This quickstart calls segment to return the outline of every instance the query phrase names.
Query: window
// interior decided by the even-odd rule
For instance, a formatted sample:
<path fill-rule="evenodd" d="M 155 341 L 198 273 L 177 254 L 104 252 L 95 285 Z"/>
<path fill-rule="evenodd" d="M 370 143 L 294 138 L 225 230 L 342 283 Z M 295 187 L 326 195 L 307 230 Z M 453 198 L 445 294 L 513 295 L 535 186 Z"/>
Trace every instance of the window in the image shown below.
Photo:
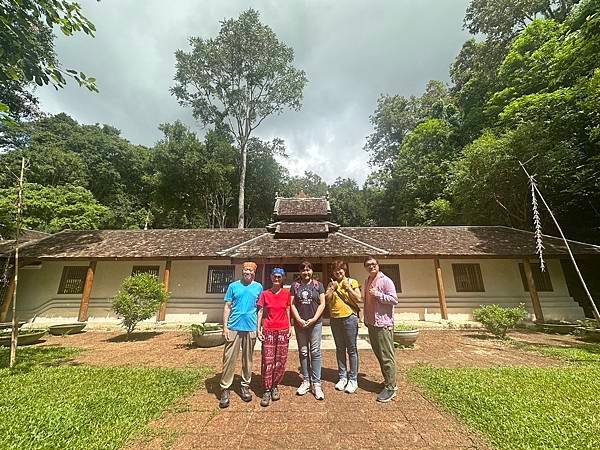
<path fill-rule="evenodd" d="M 83 293 L 83 289 L 87 272 L 88 266 L 65 266 L 63 269 L 62 275 L 58 291 L 58 294 L 79 294 Z"/>
<path fill-rule="evenodd" d="M 547 266 L 544 272 L 541 271 L 539 264 L 535 263 L 530 263 L 532 273 L 535 287 L 538 292 L 549 292 L 553 291 L 553 287 L 551 282 L 551 278 Z M 519 263 L 519 269 L 524 290 L 529 292 L 529 289 L 523 263 Z"/>
<path fill-rule="evenodd" d="M 466 264 L 462 263 L 460 264 L 452 264 L 453 273 L 456 290 L 456 292 L 485 292 L 481 271 L 479 264 Z"/>
<path fill-rule="evenodd" d="M 208 271 L 207 289 L 207 293 L 221 293 L 221 294 L 226 292 L 229 284 L 234 280 L 235 272 L 235 266 L 209 266 Z"/>
<path fill-rule="evenodd" d="M 138 266 L 133 266 L 132 272 L 131 274 L 132 276 L 145 273 L 145 274 L 149 274 L 154 275 L 157 279 L 159 276 L 159 270 L 160 266 L 145 266 L 142 265 Z"/>
<path fill-rule="evenodd" d="M 382 272 L 392 280 L 396 288 L 396 292 L 400 293 L 402 292 L 401 285 L 400 273 L 398 264 L 380 264 L 379 267 L 380 271 Z"/>

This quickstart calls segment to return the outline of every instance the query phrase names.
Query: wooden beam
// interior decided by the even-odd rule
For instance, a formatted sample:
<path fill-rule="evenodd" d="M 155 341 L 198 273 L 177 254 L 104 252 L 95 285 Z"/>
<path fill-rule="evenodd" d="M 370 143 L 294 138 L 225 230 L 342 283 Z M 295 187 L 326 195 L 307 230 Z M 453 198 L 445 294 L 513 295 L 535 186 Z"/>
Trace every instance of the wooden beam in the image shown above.
<path fill-rule="evenodd" d="M 442 319 L 448 320 L 448 310 L 446 300 L 445 290 L 443 281 L 442 272 L 439 259 L 438 257 L 435 257 L 434 260 L 435 269 L 437 286 L 438 293 L 438 297 Z"/>
<path fill-rule="evenodd" d="M 539 296 L 535 284 L 530 263 L 529 258 L 523 258 L 523 265 L 527 281 L 529 291 L 536 319 L 536 322 L 544 323 L 544 319 L 540 301 Z"/>
<path fill-rule="evenodd" d="M 15 285 L 14 280 L 14 276 L 10 277 L 9 285 L 8 285 L 3 298 L 2 303 L 0 307 L 0 322 L 5 322 L 7 317 L 10 306 L 13 298 Z"/>
<path fill-rule="evenodd" d="M 166 262 L 165 269 L 163 275 L 163 283 L 164 291 L 168 293 L 170 288 L 170 276 L 172 260 L 168 259 Z M 167 304 L 168 299 L 161 303 L 157 317 L 157 321 L 165 321 Z"/>
<path fill-rule="evenodd" d="M 91 295 L 96 267 L 98 261 L 92 260 L 94 261 L 90 261 L 87 271 L 83 290 L 82 297 L 79 310 L 78 321 L 82 322 L 88 320 L 88 315 L 89 303 Z"/>

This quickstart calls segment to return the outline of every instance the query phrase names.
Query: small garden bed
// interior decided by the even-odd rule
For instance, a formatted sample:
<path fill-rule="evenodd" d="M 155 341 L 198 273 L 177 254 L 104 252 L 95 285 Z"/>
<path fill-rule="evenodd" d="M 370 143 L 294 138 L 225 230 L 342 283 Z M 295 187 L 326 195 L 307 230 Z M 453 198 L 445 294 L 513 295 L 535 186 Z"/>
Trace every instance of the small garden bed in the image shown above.
<path fill-rule="evenodd" d="M 571 334 L 575 332 L 578 327 L 578 324 L 561 321 L 547 321 L 543 323 L 536 323 L 536 330 L 552 334 Z"/>
<path fill-rule="evenodd" d="M 18 346 L 31 345 L 37 343 L 47 333 L 47 329 L 26 329 L 28 330 L 19 329 L 17 343 Z M 0 332 L 0 346 L 10 346 L 11 338 L 11 331 Z"/>
<path fill-rule="evenodd" d="M 224 344 L 225 340 L 223 334 L 223 326 L 218 323 L 204 323 L 202 324 L 195 324 L 191 326 L 192 334 L 192 341 L 195 346 L 206 348 L 218 346 Z"/>
<path fill-rule="evenodd" d="M 419 334 L 419 328 L 415 326 L 403 324 L 397 324 L 394 328 L 394 341 L 397 346 L 402 347 L 413 347 L 418 338 Z"/>

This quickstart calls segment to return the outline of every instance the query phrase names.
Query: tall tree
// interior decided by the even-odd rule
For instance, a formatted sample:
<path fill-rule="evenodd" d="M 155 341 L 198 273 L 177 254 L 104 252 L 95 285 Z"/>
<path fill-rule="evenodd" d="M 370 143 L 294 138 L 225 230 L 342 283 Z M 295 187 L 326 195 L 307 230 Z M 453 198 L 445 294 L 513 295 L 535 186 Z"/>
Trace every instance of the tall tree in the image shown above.
<path fill-rule="evenodd" d="M 248 9 L 237 18 L 223 21 L 218 36 L 213 39 L 190 38 L 191 52 L 176 51 L 176 84 L 171 90 L 181 105 L 192 107 L 193 116 L 206 125 L 226 126 L 235 139 L 240 151 L 240 171 L 238 205 L 238 228 L 245 227 L 245 183 L 247 164 L 248 144 L 254 130 L 269 116 L 281 113 L 286 106 L 298 111 L 301 106 L 303 88 L 307 81 L 304 71 L 296 69 L 292 64 L 294 57 L 293 50 L 279 40 L 270 27 L 261 24 L 258 11 Z"/>

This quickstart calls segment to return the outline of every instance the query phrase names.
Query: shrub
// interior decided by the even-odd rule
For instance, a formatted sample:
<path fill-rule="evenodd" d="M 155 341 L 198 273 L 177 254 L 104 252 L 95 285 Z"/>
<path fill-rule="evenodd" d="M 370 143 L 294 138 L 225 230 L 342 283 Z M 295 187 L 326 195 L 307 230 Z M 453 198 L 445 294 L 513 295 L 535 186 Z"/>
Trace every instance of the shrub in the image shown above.
<path fill-rule="evenodd" d="M 215 331 L 222 330 L 223 328 L 222 324 L 216 323 L 202 323 L 200 324 L 192 324 L 191 326 L 192 334 L 198 336 L 202 336 L 205 332 L 210 331 Z"/>
<path fill-rule="evenodd" d="M 139 322 L 147 319 L 156 314 L 161 303 L 169 298 L 169 293 L 165 292 L 163 285 L 154 275 L 143 273 L 126 278 L 123 282 L 120 289 L 113 300 L 112 307 L 116 314 L 122 318 L 122 324 L 126 329 L 128 337 Z"/>
<path fill-rule="evenodd" d="M 528 313 L 523 303 L 516 307 L 503 307 L 496 304 L 489 305 L 481 306 L 473 311 L 473 316 L 475 320 L 483 324 L 486 329 L 493 334 L 498 337 L 504 338 L 508 330 L 515 327 L 517 323 L 526 317 Z"/>

